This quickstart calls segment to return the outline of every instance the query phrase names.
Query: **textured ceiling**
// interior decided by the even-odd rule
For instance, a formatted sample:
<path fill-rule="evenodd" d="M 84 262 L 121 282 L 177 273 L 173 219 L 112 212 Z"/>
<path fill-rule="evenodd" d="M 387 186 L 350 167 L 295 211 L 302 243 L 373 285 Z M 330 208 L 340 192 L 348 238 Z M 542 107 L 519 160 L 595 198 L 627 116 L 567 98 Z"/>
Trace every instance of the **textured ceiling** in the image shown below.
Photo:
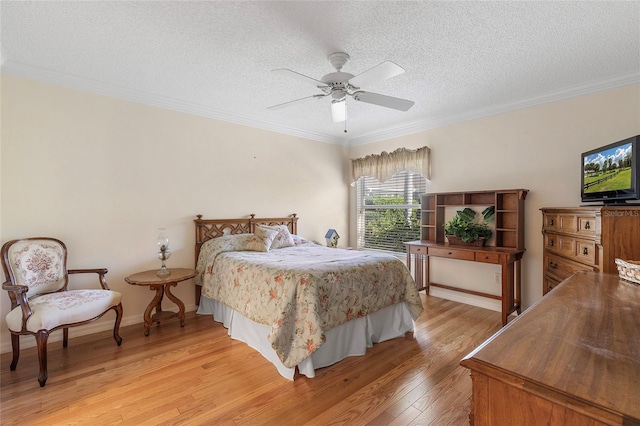
<path fill-rule="evenodd" d="M 640 1 L 582 2 L 436 2 L 307 1 L 211 2 L 24 2 L 2 1 L 0 8 L 2 72 L 211 117 L 328 142 L 356 145 L 464 120 L 590 92 L 640 82 Z M 290 108 L 267 111 L 268 106 L 319 93 L 313 86 L 270 72 L 285 67 L 317 79 L 333 70 L 326 56 L 342 50 L 352 57 L 342 70 L 356 75 L 388 59 L 402 66 L 407 72 L 365 89 L 369 91 L 416 101 L 414 107 L 405 113 L 364 103 L 348 102 L 347 134 L 343 123 L 332 124 L 329 99 L 313 99 Z"/>

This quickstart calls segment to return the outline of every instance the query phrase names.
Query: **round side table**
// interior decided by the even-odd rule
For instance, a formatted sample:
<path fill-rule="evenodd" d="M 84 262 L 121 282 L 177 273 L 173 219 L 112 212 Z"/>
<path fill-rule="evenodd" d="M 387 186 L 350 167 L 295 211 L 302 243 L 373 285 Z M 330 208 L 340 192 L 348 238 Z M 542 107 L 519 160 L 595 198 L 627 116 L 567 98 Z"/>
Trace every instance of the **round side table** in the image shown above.
<path fill-rule="evenodd" d="M 175 317 L 179 318 L 181 327 L 184 327 L 185 319 L 185 308 L 183 303 L 176 296 L 171 293 L 170 288 L 177 285 L 180 282 L 193 278 L 196 274 L 195 269 L 175 268 L 170 270 L 170 275 L 163 277 L 159 277 L 156 270 L 145 271 L 131 275 L 125 278 L 126 282 L 132 285 L 147 286 L 156 293 L 153 299 L 146 308 L 144 315 L 144 330 L 145 336 L 149 335 L 151 324 L 157 322 Z M 161 305 L 165 293 L 170 300 L 176 304 L 178 308 L 178 312 L 170 311 L 163 311 Z M 151 314 L 155 307 L 155 313 Z"/>

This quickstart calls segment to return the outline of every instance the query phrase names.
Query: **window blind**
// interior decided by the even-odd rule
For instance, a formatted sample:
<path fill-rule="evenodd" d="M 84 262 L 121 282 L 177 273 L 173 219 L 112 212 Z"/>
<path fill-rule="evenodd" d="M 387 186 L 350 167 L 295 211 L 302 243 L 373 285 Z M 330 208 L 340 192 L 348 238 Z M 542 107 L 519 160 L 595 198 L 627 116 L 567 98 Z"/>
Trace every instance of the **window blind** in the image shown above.
<path fill-rule="evenodd" d="M 394 175 L 388 180 L 382 183 L 373 177 L 367 176 L 360 177 L 356 182 L 357 192 L 357 248 L 389 251 L 397 253 L 405 253 L 404 241 L 420 240 L 420 194 L 426 192 L 426 179 L 419 173 L 407 171 L 402 171 Z"/>

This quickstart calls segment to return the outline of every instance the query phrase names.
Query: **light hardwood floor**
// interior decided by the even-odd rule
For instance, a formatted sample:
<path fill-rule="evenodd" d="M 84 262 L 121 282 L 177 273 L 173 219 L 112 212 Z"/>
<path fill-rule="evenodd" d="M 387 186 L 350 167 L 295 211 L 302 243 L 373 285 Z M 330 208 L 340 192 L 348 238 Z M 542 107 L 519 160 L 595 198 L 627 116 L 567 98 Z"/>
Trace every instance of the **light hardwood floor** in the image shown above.
<path fill-rule="evenodd" d="M 40 389 L 37 379 L 37 363 L 35 348 L 23 349 L 17 371 L 9 371 L 11 354 L 0 355 L 0 421 L 1 425 L 124 424 L 129 425 L 160 424 L 213 425 L 467 425 L 471 392 L 470 372 L 459 365 L 459 360 L 500 328 L 500 313 L 423 295 L 425 311 L 417 321 L 414 339 L 398 339 L 373 345 L 365 356 L 348 358 L 332 366 L 318 370 L 314 380 L 301 376 L 292 382 L 282 378 L 273 367 L 256 352 L 241 342 L 231 340 L 222 326 L 208 317 L 188 314 L 184 329 L 176 320 L 153 326 L 148 337 L 144 337 L 142 324 L 122 328 L 123 345 L 117 347 L 109 331 L 75 338 L 71 329 L 69 348 L 63 349 L 60 341 L 49 346 L 49 376 L 46 387 Z"/>

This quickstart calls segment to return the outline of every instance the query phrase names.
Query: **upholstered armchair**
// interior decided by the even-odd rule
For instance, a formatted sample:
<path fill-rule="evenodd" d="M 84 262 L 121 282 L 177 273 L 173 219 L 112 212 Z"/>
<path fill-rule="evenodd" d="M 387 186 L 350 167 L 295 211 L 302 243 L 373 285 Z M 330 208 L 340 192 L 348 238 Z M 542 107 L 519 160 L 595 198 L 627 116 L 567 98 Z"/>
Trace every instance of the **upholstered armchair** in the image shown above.
<path fill-rule="evenodd" d="M 119 328 L 123 313 L 120 293 L 110 290 L 106 282 L 105 275 L 108 269 L 66 269 L 67 249 L 63 242 L 53 238 L 39 237 L 8 241 L 3 245 L 0 253 L 6 281 L 2 287 L 8 291 L 12 309 L 6 317 L 6 322 L 11 334 L 13 356 L 10 370 L 15 371 L 19 357 L 19 335 L 34 335 L 36 340 L 40 371 L 38 378 L 41 387 L 45 386 L 48 375 L 47 370 L 47 341 L 51 332 L 63 328 L 63 347 L 68 347 L 68 328 L 83 325 L 98 319 L 110 310 L 114 310 L 116 314 L 113 336 L 120 347 L 122 340 L 119 334 Z M 102 289 L 67 290 L 70 274 L 96 273 Z"/>

